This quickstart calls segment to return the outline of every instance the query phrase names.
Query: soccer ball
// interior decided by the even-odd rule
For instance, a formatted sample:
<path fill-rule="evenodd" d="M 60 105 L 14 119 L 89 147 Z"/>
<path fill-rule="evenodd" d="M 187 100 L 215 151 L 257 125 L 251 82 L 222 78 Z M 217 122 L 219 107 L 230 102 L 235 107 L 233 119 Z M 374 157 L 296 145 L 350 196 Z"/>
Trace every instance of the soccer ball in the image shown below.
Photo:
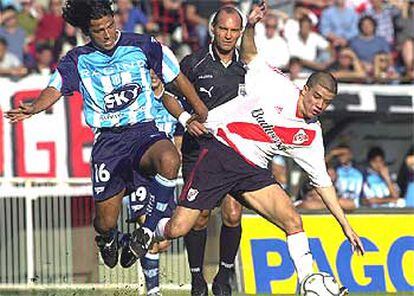
<path fill-rule="evenodd" d="M 323 272 L 317 272 L 319 273 L 314 273 L 307 276 L 302 282 L 300 286 L 300 295 L 305 296 L 333 296 L 331 295 L 337 296 L 341 295 L 339 286 L 334 277 L 327 273 Z"/>

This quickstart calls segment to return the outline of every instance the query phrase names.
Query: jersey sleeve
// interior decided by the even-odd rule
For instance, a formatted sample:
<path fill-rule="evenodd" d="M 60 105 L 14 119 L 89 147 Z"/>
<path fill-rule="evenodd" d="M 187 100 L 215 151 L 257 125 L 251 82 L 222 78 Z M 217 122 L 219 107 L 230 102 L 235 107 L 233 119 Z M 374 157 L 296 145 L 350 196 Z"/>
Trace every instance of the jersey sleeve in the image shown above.
<path fill-rule="evenodd" d="M 311 146 L 305 148 L 293 149 L 292 153 L 291 153 L 294 160 L 308 175 L 312 186 L 317 187 L 327 187 L 332 186 L 332 181 L 328 174 L 325 161 L 324 148 L 321 129 L 317 130 L 317 136 Z"/>
<path fill-rule="evenodd" d="M 56 71 L 52 75 L 49 81 L 48 87 L 52 87 L 59 91 L 62 95 L 67 96 L 72 95 L 74 91 L 79 91 L 79 85 L 80 83 L 76 63 L 72 56 L 69 54 L 62 58 L 58 65 Z"/>
<path fill-rule="evenodd" d="M 177 77 L 180 72 L 180 67 L 178 62 L 175 56 L 171 50 L 166 46 L 160 44 L 152 35 L 144 48 L 148 61 L 149 67 L 153 69 L 159 78 L 162 79 L 163 83 L 167 84 L 173 81 Z"/>

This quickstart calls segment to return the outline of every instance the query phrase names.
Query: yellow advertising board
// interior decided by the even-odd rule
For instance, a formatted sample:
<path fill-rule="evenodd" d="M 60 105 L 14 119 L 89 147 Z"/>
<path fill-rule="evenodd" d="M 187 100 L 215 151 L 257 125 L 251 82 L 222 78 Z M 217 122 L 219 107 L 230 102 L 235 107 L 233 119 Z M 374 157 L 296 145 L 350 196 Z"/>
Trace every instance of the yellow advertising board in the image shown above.
<path fill-rule="evenodd" d="M 342 285 L 348 287 L 351 292 L 385 292 L 414 291 L 414 214 L 356 214 L 347 216 L 351 224 L 357 233 L 361 236 L 366 252 L 365 256 L 358 256 L 352 253 L 350 245 L 344 236 L 340 227 L 331 215 L 302 215 L 305 230 L 309 239 L 311 249 L 314 259 L 314 270 L 324 271 L 334 275 Z M 245 292 L 249 294 L 290 294 L 295 293 L 297 286 L 297 277 L 288 253 L 285 234 L 275 226 L 256 215 L 244 215 L 242 221 L 243 232 L 240 247 L 241 261 Z"/>

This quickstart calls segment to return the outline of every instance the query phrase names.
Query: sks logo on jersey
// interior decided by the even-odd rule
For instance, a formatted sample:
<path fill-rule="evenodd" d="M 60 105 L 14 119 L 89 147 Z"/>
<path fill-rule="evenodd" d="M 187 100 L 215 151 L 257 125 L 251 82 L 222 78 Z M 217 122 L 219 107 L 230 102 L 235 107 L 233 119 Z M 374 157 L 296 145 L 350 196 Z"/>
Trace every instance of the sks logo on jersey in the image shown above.
<path fill-rule="evenodd" d="M 298 145 L 300 145 L 310 140 L 309 139 L 309 138 L 305 131 L 302 129 L 300 129 L 293 137 L 292 143 Z"/>
<path fill-rule="evenodd" d="M 141 86 L 136 83 L 131 83 L 123 85 L 119 88 L 115 89 L 104 97 L 105 107 L 105 112 L 114 112 L 119 111 L 127 107 L 133 103 L 138 97 L 142 90 Z"/>

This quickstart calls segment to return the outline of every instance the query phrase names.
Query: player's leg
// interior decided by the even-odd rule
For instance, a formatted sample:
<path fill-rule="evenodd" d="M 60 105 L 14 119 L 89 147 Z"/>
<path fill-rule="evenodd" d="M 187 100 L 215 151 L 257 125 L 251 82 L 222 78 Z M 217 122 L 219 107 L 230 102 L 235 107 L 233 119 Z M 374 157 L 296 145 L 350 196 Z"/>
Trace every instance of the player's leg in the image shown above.
<path fill-rule="evenodd" d="M 159 262 L 160 252 L 164 252 L 168 249 L 170 245 L 169 241 L 164 240 L 160 242 L 154 243 L 152 247 L 140 260 L 141 265 L 145 279 L 147 294 L 149 296 L 153 296 L 160 295 L 159 278 Z"/>
<path fill-rule="evenodd" d="M 210 211 L 204 209 L 199 216 L 193 228 L 184 236 L 184 240 L 187 252 L 187 256 L 191 274 L 191 295 L 195 296 L 198 295 L 207 295 L 208 291 L 207 284 L 203 274 L 203 267 L 204 259 L 207 237 L 207 226 L 210 214 Z"/>
<path fill-rule="evenodd" d="M 313 259 L 309 247 L 309 243 L 306 235 L 303 229 L 301 218 L 294 207 L 288 195 L 280 186 L 275 184 L 263 188 L 252 192 L 246 192 L 241 196 L 248 206 L 266 219 L 280 228 L 287 234 L 287 244 L 289 252 L 298 274 L 298 279 L 300 283 L 305 277 L 313 272 L 312 263 L 313 265 Z"/>
<path fill-rule="evenodd" d="M 148 175 L 155 175 L 149 191 L 155 196 L 155 201 L 151 208 L 147 213 L 147 217 L 142 227 L 134 232 L 132 239 L 137 243 L 131 243 L 131 248 L 138 258 L 142 257 L 147 251 L 149 247 L 155 230 L 159 221 L 163 216 L 168 207 L 169 202 L 174 199 L 174 195 L 176 184 L 176 180 L 180 164 L 180 160 L 179 155 L 174 145 L 170 140 L 163 139 L 154 143 L 146 150 L 141 159 L 139 165 L 140 171 L 144 172 Z"/>
<path fill-rule="evenodd" d="M 119 213 L 122 203 L 122 199 L 125 191 L 123 190 L 114 196 L 103 201 L 95 201 L 95 211 L 94 228 L 98 234 L 95 239 L 103 260 L 108 267 L 112 268 L 118 263 L 118 235 L 117 222 Z"/>
<path fill-rule="evenodd" d="M 229 295 L 231 292 L 230 277 L 234 269 L 234 263 L 240 243 L 241 235 L 241 223 L 242 205 L 228 194 L 221 205 L 222 224 L 220 236 L 220 253 L 219 270 L 214 279 L 212 289 L 214 295 Z"/>

